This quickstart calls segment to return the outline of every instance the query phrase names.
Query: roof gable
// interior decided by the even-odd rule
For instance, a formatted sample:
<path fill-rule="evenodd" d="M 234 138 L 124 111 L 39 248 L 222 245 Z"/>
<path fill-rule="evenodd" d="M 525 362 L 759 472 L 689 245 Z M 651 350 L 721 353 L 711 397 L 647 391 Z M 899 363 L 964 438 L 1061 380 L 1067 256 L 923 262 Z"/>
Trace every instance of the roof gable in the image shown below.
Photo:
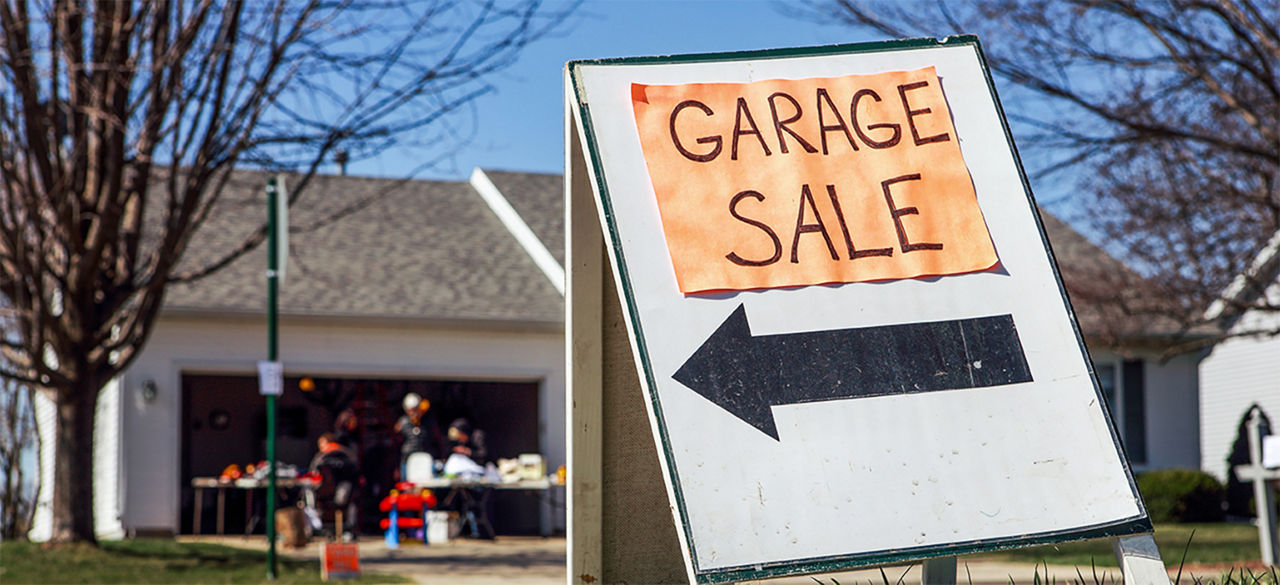
<path fill-rule="evenodd" d="M 1248 268 L 1242 273 L 1237 275 L 1224 291 L 1219 299 L 1215 300 L 1205 313 L 1206 320 L 1222 319 L 1224 329 L 1233 329 L 1243 315 L 1240 307 L 1245 307 L 1268 294 L 1268 289 L 1274 289 L 1280 282 L 1280 231 L 1277 231 L 1263 246 Z"/>
<path fill-rule="evenodd" d="M 565 265 L 565 216 L 562 175 L 485 170 L 484 172 L 560 264 Z"/>

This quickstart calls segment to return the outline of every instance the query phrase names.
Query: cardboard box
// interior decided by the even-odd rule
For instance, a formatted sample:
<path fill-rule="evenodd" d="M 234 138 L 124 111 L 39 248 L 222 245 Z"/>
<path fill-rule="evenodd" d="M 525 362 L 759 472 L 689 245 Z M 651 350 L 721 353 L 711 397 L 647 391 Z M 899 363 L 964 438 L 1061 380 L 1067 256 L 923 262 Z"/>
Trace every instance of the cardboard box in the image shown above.
<path fill-rule="evenodd" d="M 301 508 L 293 507 L 279 509 L 275 513 L 277 531 L 281 538 L 284 547 L 297 549 L 306 546 L 309 541 L 309 528 L 305 514 Z"/>

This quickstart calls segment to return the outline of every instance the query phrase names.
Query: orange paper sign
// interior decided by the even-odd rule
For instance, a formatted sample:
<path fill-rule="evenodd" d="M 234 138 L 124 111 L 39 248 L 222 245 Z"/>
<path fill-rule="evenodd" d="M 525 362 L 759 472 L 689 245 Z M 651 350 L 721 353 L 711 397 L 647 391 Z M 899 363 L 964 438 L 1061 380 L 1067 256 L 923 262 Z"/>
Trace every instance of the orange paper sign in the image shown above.
<path fill-rule="evenodd" d="M 998 261 L 958 144 L 949 109 L 934 68 L 911 71 L 812 79 L 672 85 L 632 85 L 632 100 L 643 151 L 660 210 L 664 232 L 681 292 L 687 293 L 869 281 L 958 274 L 993 268 Z"/>
<path fill-rule="evenodd" d="M 359 553 L 357 543 L 324 543 L 322 550 L 322 578 L 326 581 L 333 579 L 359 579 L 361 572 L 359 562 Z"/>

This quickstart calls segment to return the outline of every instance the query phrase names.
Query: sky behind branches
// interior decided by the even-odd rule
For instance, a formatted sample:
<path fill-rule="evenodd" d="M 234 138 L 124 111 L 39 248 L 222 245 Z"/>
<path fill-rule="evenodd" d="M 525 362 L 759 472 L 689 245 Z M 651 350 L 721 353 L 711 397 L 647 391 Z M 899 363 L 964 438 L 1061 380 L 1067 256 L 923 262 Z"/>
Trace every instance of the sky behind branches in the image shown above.
<path fill-rule="evenodd" d="M 874 39 L 839 26 L 825 26 L 788 17 L 781 12 L 784 4 L 775 0 L 587 0 L 559 31 L 528 46 L 514 66 L 488 78 L 496 90 L 476 100 L 472 112 L 454 123 L 457 138 L 466 141 L 453 157 L 419 173 L 422 178 L 465 179 L 473 168 L 560 173 L 563 168 L 563 66 L 569 60 L 669 54 L 731 51 L 848 43 Z M 350 164 L 349 173 L 357 175 L 400 177 L 423 163 L 411 152 L 393 152 L 373 160 Z M 552 7 L 567 0 L 548 0 Z"/>

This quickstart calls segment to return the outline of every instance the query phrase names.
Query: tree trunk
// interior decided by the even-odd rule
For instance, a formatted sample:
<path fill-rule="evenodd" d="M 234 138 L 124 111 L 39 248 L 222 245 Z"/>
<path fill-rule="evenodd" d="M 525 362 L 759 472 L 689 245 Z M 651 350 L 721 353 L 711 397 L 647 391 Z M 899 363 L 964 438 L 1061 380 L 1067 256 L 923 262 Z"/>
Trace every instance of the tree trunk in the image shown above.
<path fill-rule="evenodd" d="M 91 375 L 76 381 L 77 386 L 59 391 L 56 396 L 57 424 L 54 443 L 55 451 L 52 512 L 53 527 L 50 543 L 84 542 L 97 545 L 94 525 L 93 484 L 93 435 L 96 403 L 100 385 Z"/>

